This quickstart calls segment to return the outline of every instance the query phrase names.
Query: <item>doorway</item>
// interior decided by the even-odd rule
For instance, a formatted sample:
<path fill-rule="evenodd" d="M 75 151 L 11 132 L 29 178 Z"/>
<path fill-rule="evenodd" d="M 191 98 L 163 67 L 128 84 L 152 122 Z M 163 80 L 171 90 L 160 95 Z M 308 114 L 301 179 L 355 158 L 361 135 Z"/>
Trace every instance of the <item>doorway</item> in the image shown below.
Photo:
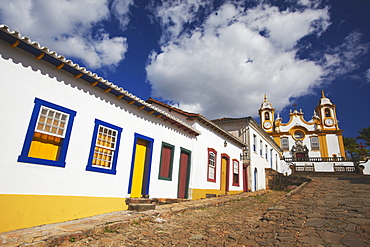
<path fill-rule="evenodd" d="M 188 194 L 189 184 L 190 177 L 191 151 L 181 148 L 180 158 L 179 171 L 178 190 L 178 198 L 188 198 Z"/>
<path fill-rule="evenodd" d="M 248 192 L 249 188 L 248 187 L 248 167 L 247 165 L 243 165 L 243 190 L 244 192 Z"/>
<path fill-rule="evenodd" d="M 229 174 L 229 160 L 230 160 L 229 156 L 225 154 L 221 154 L 221 171 L 220 188 L 220 194 L 225 194 L 228 192 Z"/>
<path fill-rule="evenodd" d="M 258 185 L 258 172 L 256 167 L 254 170 L 254 191 L 257 191 Z"/>
<path fill-rule="evenodd" d="M 134 148 L 133 153 L 131 168 L 129 184 L 128 192 L 131 198 L 137 198 L 148 197 L 149 193 L 150 172 L 151 166 L 152 148 L 154 140 L 148 137 L 139 134 L 135 134 Z"/>

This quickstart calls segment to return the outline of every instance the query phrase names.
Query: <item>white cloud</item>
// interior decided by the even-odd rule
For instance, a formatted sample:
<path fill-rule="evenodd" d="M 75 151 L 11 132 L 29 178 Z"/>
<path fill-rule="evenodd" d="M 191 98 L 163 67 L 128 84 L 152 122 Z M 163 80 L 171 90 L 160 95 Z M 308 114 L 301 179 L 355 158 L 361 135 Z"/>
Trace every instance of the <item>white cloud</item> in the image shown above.
<path fill-rule="evenodd" d="M 93 69 L 108 66 L 117 66 L 119 62 L 123 59 L 127 49 L 127 42 L 125 38 L 121 37 L 109 37 L 108 33 L 101 29 L 100 22 L 109 18 L 110 11 L 107 0 L 91 0 L 87 1 L 69 0 L 60 0 L 56 1 L 44 0 L 14 0 L 10 1 L 3 1 L 0 7 L 0 22 L 9 25 L 12 30 L 20 31 L 22 35 L 31 36 L 34 41 L 38 41 L 43 45 L 55 50 L 69 58 L 79 58 L 88 66 Z M 116 15 L 125 16 L 124 7 L 114 1 L 112 5 L 114 8 Z M 110 46 L 118 50 L 109 49 Z"/>
<path fill-rule="evenodd" d="M 185 25 L 193 21 L 195 17 L 197 17 L 198 12 L 201 8 L 212 4 L 212 1 L 194 0 L 189 0 L 185 1 L 177 0 L 169 1 L 165 0 L 160 2 L 160 6 L 152 9 L 152 11 L 161 24 L 164 33 L 160 42 L 161 43 L 171 42 L 181 34 L 184 29 Z"/>
<path fill-rule="evenodd" d="M 208 118 L 216 118 L 224 116 L 237 117 L 248 115 L 256 116 L 265 92 L 276 109 L 279 110 L 289 104 L 289 97 L 298 97 L 309 93 L 312 88 L 321 83 L 321 77 L 326 74 L 323 67 L 311 61 L 298 59 L 296 44 L 302 37 L 312 34 L 318 35 L 329 26 L 328 13 L 326 9 L 309 9 L 298 11 L 288 10 L 280 11 L 275 7 L 267 5 L 260 5 L 245 12 L 243 7 L 230 4 L 225 4 L 216 12 L 210 15 L 204 25 L 195 29 L 190 33 L 182 35 L 177 39 L 162 46 L 162 51 L 151 55 L 149 64 L 147 68 L 147 77 L 152 86 L 152 92 L 153 96 L 177 103 L 179 107 L 186 110 L 197 109 Z"/>
<path fill-rule="evenodd" d="M 259 5 L 258 7 L 248 10 L 246 17 L 248 26 L 256 29 L 260 31 L 266 31 L 271 42 L 282 49 L 288 50 L 293 49 L 297 42 L 302 38 L 312 33 L 319 34 L 329 26 L 329 17 L 327 9 L 306 9 L 302 11 L 294 11 L 290 10 L 280 11 L 277 7 L 273 7 L 266 5 Z"/>
<path fill-rule="evenodd" d="M 344 75 L 358 68 L 359 66 L 358 62 L 358 58 L 365 55 L 369 51 L 370 43 L 361 43 L 362 34 L 356 31 L 352 31 L 344 40 L 342 44 L 336 47 L 329 47 L 326 52 L 326 53 L 322 58 L 320 62 L 325 69 L 327 73 L 327 78 L 332 78 Z"/>
<path fill-rule="evenodd" d="M 117 19 L 119 20 L 121 25 L 121 29 L 125 30 L 130 20 L 129 14 L 130 6 L 134 4 L 134 0 L 113 0 L 112 6 L 112 10 Z"/>
<path fill-rule="evenodd" d="M 365 75 L 368 83 L 369 81 L 370 83 L 370 68 L 366 71 L 366 75 Z"/>

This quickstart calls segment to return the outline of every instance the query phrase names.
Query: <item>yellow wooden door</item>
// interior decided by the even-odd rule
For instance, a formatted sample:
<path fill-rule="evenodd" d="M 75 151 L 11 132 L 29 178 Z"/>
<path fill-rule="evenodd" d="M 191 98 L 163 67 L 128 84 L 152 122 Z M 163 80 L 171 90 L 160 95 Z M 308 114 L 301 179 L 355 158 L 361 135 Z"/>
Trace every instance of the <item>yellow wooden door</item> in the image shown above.
<path fill-rule="evenodd" d="M 133 198 L 141 198 L 142 196 L 143 179 L 145 164 L 146 152 L 147 146 L 147 142 L 143 140 L 139 139 L 138 138 L 136 145 L 135 159 L 134 163 L 131 193 L 130 197 Z"/>
<path fill-rule="evenodd" d="M 227 164 L 227 160 L 224 158 L 222 158 L 221 161 L 221 176 L 220 189 L 220 193 L 222 194 L 226 194 L 226 181 L 227 177 L 226 176 Z"/>

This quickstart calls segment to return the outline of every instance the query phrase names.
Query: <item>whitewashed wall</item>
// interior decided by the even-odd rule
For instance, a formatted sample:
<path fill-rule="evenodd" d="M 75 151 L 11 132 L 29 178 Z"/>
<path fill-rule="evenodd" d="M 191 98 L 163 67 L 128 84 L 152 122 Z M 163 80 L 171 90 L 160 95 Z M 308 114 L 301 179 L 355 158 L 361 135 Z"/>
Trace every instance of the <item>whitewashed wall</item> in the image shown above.
<path fill-rule="evenodd" d="M 341 153 L 339 147 L 338 139 L 337 135 L 331 134 L 330 134 L 326 135 L 326 136 L 328 148 L 328 156 L 331 157 L 334 155 L 338 156 L 339 158 L 341 155 Z"/>
<path fill-rule="evenodd" d="M 265 147 L 265 141 L 262 137 L 255 129 L 250 126 L 249 131 L 249 141 L 250 145 L 249 150 L 250 148 L 249 154 L 250 160 L 249 173 L 250 175 L 249 188 L 252 192 L 253 191 L 264 189 L 266 188 L 266 183 L 265 168 L 269 167 L 269 162 L 265 159 L 264 152 L 260 156 L 260 142 L 262 139 L 263 147 Z M 255 134 L 256 138 L 256 151 L 253 150 L 254 136 Z M 257 168 L 257 178 L 255 175 L 255 171 Z"/>
<path fill-rule="evenodd" d="M 361 162 L 360 165 L 364 166 L 363 174 L 366 175 L 370 175 L 370 158 L 367 158 L 369 159 L 365 162 Z"/>
<path fill-rule="evenodd" d="M 128 104 L 123 100 L 119 101 L 112 95 L 101 90 L 90 86 L 82 80 L 76 79 L 71 75 L 61 70 L 57 70 L 52 66 L 43 61 L 36 61 L 34 57 L 15 49 L 4 48 L 10 45 L 5 43 L 0 45 L 0 67 L 2 87 L 0 101 L 0 110 L 2 114 L 0 133 L 2 140 L 9 140 L 0 143 L 0 150 L 2 158 L 1 167 L 4 172 L 0 172 L 0 193 L 7 194 L 67 195 L 80 196 L 127 197 L 135 133 L 147 136 L 154 139 L 150 186 L 149 192 L 151 197 L 177 197 L 177 182 L 179 151 L 180 147 L 192 150 L 193 137 L 150 115 Z M 49 102 L 68 108 L 77 112 L 74 122 L 66 158 L 66 168 L 16 162 L 22 149 L 36 97 Z M 117 163 L 117 175 L 86 171 L 86 167 L 90 150 L 95 118 L 123 128 Z M 175 157 L 172 181 L 158 181 L 160 154 L 162 140 L 175 146 Z M 39 68 L 31 67 L 36 64 Z"/>
<path fill-rule="evenodd" d="M 229 176 L 229 191 L 242 191 L 243 189 L 242 163 L 240 160 L 240 156 L 242 152 L 242 147 L 239 146 L 230 141 L 225 137 L 205 127 L 201 123 L 197 122 L 193 126 L 203 134 L 197 136 L 197 140 L 194 143 L 192 163 L 191 171 L 192 175 L 189 187 L 197 189 L 213 189 L 218 190 L 220 189 L 221 173 L 221 154 L 225 153 L 230 157 Z M 207 181 L 208 163 L 208 148 L 213 148 L 217 152 L 216 163 L 216 182 Z M 232 186 L 233 176 L 233 167 L 232 160 L 235 159 L 239 161 L 239 186 Z M 225 140 L 227 144 L 225 148 L 224 144 Z"/>

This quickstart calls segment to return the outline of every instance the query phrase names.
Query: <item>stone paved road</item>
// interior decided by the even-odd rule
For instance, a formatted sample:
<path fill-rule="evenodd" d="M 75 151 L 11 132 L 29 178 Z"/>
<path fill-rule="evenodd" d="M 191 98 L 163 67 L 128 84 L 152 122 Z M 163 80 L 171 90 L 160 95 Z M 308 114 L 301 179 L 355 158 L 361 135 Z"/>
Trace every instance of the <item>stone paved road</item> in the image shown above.
<path fill-rule="evenodd" d="M 113 230 L 107 229 L 104 233 L 87 237 L 75 242 L 71 241 L 62 246 L 213 246 L 351 246 L 370 246 L 370 177 L 333 177 L 312 177 L 313 181 L 309 183 L 299 191 L 289 197 L 285 197 L 286 192 L 271 192 L 260 196 L 250 197 L 220 205 L 163 217 L 158 217 L 148 221 L 136 222 L 123 228 Z"/>

